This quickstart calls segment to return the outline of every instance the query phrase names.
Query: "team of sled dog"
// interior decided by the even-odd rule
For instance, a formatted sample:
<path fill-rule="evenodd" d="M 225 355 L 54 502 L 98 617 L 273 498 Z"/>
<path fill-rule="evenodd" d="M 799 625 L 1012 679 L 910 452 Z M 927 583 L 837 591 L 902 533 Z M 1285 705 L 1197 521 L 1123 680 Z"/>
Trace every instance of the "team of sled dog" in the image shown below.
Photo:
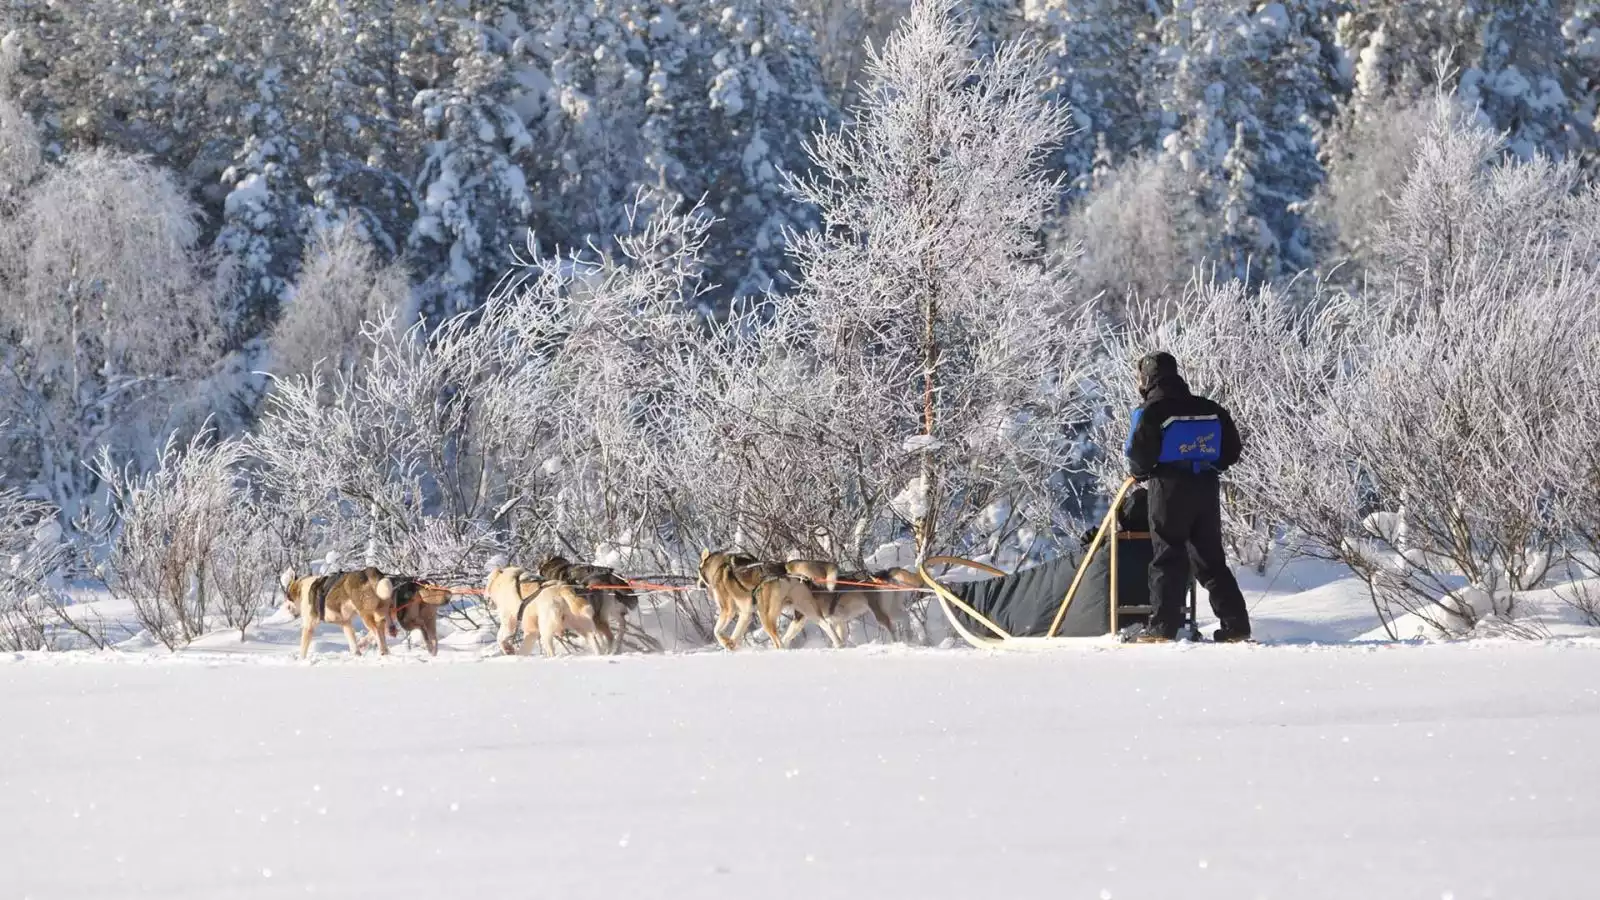
<path fill-rule="evenodd" d="M 776 648 L 786 647 L 810 622 L 819 626 L 836 648 L 843 645 L 847 624 L 868 613 L 893 635 L 894 612 L 925 586 L 918 574 L 902 568 L 842 574 L 834 563 L 804 560 L 775 563 L 728 551 L 703 551 L 698 569 L 698 586 L 707 590 L 719 610 L 713 635 L 729 651 L 738 646 L 756 617 Z M 499 621 L 498 644 L 506 655 L 515 652 L 514 639 L 520 631 L 524 656 L 539 642 L 546 656 L 554 656 L 556 640 L 569 632 L 581 638 L 595 654 L 616 653 L 630 614 L 638 611 L 636 590 L 609 567 L 573 563 L 554 555 L 533 571 L 513 566 L 492 568 L 482 594 Z M 352 653 L 360 656 L 364 641 L 375 638 L 380 654 L 388 654 L 388 638 L 419 631 L 430 656 L 438 654 L 437 617 L 439 607 L 451 601 L 455 591 L 417 578 L 389 575 L 369 566 L 363 570 L 297 577 L 292 569 L 282 573 L 283 608 L 302 622 L 300 657 L 307 656 L 315 627 L 322 622 L 342 627 Z M 793 617 L 786 631 L 780 636 L 777 623 L 785 612 Z M 368 636 L 359 642 L 354 625 L 360 620 Z M 731 634 L 723 635 L 730 622 L 735 622 Z"/>

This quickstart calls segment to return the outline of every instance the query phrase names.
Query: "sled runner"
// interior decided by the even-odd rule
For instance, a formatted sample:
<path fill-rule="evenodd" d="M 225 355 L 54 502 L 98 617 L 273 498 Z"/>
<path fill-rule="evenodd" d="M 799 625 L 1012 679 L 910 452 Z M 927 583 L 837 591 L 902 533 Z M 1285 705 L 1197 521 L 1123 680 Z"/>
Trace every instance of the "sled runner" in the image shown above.
<path fill-rule="evenodd" d="M 931 557 L 919 569 L 956 633 L 974 647 L 990 649 L 1037 649 L 1061 645 L 1062 639 L 1115 635 L 1128 626 L 1143 624 L 1153 611 L 1149 598 L 1147 570 L 1153 554 L 1148 531 L 1125 529 L 1124 525 L 1138 526 L 1138 514 L 1128 515 L 1123 506 L 1134 480 L 1123 483 L 1078 565 L 1065 558 L 1009 574 L 984 564 L 956 557 Z M 972 581 L 941 583 L 928 569 L 940 565 L 970 568 L 996 577 Z M 1191 636 L 1198 636 L 1194 624 L 1194 587 L 1190 587 L 1186 627 Z"/>

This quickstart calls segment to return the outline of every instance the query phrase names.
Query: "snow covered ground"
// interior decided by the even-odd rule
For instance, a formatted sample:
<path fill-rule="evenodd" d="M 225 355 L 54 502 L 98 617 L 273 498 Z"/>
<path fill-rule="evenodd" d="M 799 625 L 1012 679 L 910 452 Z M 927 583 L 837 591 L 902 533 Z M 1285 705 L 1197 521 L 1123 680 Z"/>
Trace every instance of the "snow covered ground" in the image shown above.
<path fill-rule="evenodd" d="M 428 897 L 442 896 L 649 897 L 1455 898 L 1592 898 L 1591 854 L 1600 846 L 1600 783 L 1592 775 L 1600 732 L 1600 641 L 1580 638 L 1435 644 L 1377 642 L 1363 595 L 1334 571 L 1301 566 L 1245 582 L 1264 646 L 1119 646 L 1091 640 L 1049 652 L 1004 654 L 872 644 L 847 650 L 715 651 L 548 660 L 493 657 L 477 632 L 448 633 L 437 661 L 404 646 L 390 659 L 349 659 L 336 628 L 320 632 L 313 663 L 293 661 L 296 627 L 276 614 L 242 642 L 221 632 L 176 655 L 131 638 L 118 651 L 0 655 L 0 896 L 41 898 Z"/>
<path fill-rule="evenodd" d="M 1600 844 L 1600 783 L 1593 778 L 1593 749 L 1600 740 L 1600 648 L 1581 641 L 1439 645 L 1082 647 L 1031 655 L 892 648 L 493 660 L 462 666 L 410 657 L 294 663 L 285 656 L 55 654 L 0 661 L 0 853 L 6 897 L 632 897 L 920 897 L 1039 896 L 1078 898 L 1593 897 L 1591 855 Z"/>

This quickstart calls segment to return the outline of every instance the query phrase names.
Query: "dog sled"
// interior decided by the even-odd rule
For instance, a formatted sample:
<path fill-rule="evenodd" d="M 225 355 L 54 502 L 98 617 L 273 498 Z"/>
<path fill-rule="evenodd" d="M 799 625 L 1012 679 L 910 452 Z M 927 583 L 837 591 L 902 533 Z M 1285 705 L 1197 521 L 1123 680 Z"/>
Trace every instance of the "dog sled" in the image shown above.
<path fill-rule="evenodd" d="M 1153 555 L 1146 511 L 1137 503 L 1124 506 L 1134 481 L 1129 478 L 1120 488 L 1079 562 L 1064 558 L 1009 574 L 980 562 L 950 556 L 930 557 L 918 570 L 934 593 L 953 630 L 972 646 L 985 649 L 1038 649 L 1061 645 L 1063 639 L 1111 636 L 1130 626 L 1145 623 L 1153 611 L 1149 595 L 1147 571 Z M 969 568 L 995 577 L 985 579 L 943 582 L 933 576 L 930 567 Z M 1187 620 L 1192 630 L 1194 593 L 1191 585 Z"/>

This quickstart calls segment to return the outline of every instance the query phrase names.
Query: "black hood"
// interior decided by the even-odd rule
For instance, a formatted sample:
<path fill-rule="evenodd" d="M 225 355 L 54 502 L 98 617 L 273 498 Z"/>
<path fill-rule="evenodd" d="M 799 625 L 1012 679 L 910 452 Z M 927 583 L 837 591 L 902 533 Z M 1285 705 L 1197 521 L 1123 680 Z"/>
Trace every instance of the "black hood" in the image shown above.
<path fill-rule="evenodd" d="M 1178 371 L 1177 361 L 1171 354 L 1164 352 L 1155 352 L 1141 358 L 1138 365 L 1140 396 L 1147 401 L 1165 398 L 1190 395 L 1189 387 Z"/>

